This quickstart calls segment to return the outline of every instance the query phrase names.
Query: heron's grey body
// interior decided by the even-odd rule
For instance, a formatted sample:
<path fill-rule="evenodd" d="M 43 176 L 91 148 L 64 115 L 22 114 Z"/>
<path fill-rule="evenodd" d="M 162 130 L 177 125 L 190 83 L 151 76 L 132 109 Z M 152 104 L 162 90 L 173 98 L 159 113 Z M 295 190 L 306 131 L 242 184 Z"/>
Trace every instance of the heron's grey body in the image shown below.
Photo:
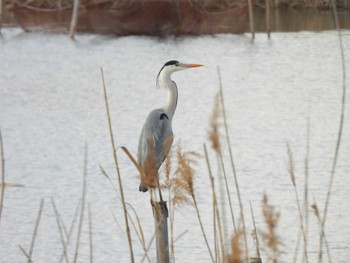
<path fill-rule="evenodd" d="M 172 120 L 176 109 L 178 96 L 178 92 L 176 84 L 172 81 L 170 77 L 173 72 L 188 68 L 202 66 L 198 64 L 184 64 L 174 60 L 165 63 L 157 77 L 157 87 L 162 87 L 168 89 L 168 97 L 165 105 L 161 108 L 151 111 L 146 120 L 142 129 L 139 140 L 137 156 L 139 165 L 145 170 L 146 176 L 149 176 L 146 164 L 153 166 L 157 172 L 169 152 L 173 137 L 172 126 Z M 139 189 L 141 192 L 145 192 L 149 189 L 142 180 Z"/>
<path fill-rule="evenodd" d="M 173 134 L 171 126 L 171 123 L 163 109 L 154 109 L 148 116 L 141 132 L 138 148 L 138 152 L 137 156 L 139 165 L 145 164 L 145 162 L 149 161 L 153 163 L 154 167 L 158 170 L 161 165 L 169 152 L 166 149 L 165 142 L 169 138 L 169 144 L 173 143 L 171 139 Z M 140 185 L 139 190 L 145 192 L 147 191 L 147 187 L 141 181 Z M 153 158 L 149 155 L 153 153 Z"/>

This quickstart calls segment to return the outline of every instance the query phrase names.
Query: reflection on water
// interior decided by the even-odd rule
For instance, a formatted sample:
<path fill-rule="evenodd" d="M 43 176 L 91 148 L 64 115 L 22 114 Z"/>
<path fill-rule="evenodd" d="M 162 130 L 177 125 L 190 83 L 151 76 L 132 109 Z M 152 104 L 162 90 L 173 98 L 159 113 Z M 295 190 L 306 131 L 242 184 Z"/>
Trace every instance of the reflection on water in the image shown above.
<path fill-rule="evenodd" d="M 306 9 L 277 9 L 273 10 L 273 8 L 270 13 L 271 15 L 270 19 L 271 31 L 274 32 L 285 32 L 308 31 L 314 31 L 331 30 L 335 28 L 334 20 L 334 16 L 332 12 L 328 10 Z M 256 8 L 254 11 L 255 27 L 258 32 L 266 31 L 266 19 L 265 10 Z M 345 29 L 350 29 L 350 21 L 349 10 L 344 11 L 339 11 L 338 13 L 340 28 Z"/>
<path fill-rule="evenodd" d="M 330 10 L 321 10 L 309 8 L 303 9 L 290 9 L 280 8 L 278 9 L 271 9 L 270 16 L 270 27 L 272 32 L 286 32 L 309 31 L 314 31 L 331 30 L 335 28 L 334 19 L 334 13 Z M 266 31 L 266 20 L 265 9 L 256 7 L 254 10 L 254 18 L 255 30 L 258 32 L 262 32 Z M 350 29 L 350 19 L 349 10 L 340 10 L 338 13 L 340 27 L 343 29 Z M 5 24 L 10 25 L 15 25 L 16 21 L 11 13 L 5 12 L 3 20 L 4 19 Z M 247 22 L 246 27 L 246 31 L 249 32 L 249 26 Z"/>

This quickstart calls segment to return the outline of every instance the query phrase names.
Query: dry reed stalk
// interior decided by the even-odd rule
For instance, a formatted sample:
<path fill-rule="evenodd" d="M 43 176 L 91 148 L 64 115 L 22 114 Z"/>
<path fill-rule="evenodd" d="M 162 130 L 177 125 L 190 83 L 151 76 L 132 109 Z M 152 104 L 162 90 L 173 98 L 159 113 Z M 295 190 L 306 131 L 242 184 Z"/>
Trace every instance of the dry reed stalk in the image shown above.
<path fill-rule="evenodd" d="M 308 187 L 309 181 L 309 169 L 310 149 L 310 131 L 311 127 L 310 120 L 310 108 L 309 106 L 308 111 L 307 127 L 306 134 L 306 153 L 304 161 L 305 172 L 304 183 L 304 226 L 306 237 L 305 242 L 306 240 L 305 246 L 305 250 L 307 251 L 308 246 L 308 242 L 309 216 L 309 208 L 308 210 L 309 204 L 309 185 Z"/>
<path fill-rule="evenodd" d="M 204 145 L 204 149 L 205 157 L 207 165 L 209 177 L 211 185 L 213 201 L 214 215 L 215 218 L 216 216 L 216 220 L 213 220 L 214 226 L 214 230 L 216 230 L 216 223 L 218 224 L 218 228 L 220 241 L 221 247 L 221 257 L 223 261 L 225 257 L 224 243 L 220 218 L 220 216 L 217 203 L 217 199 L 215 191 L 214 178 L 212 174 L 211 166 L 209 160 L 207 149 L 205 143 Z M 220 256 L 216 254 L 216 258 L 219 258 L 219 263 L 220 261 Z M 215 238 L 215 242 L 216 244 L 216 240 Z"/>
<path fill-rule="evenodd" d="M 36 221 L 31 243 L 28 255 L 28 259 L 27 263 L 32 262 L 32 257 L 34 249 L 36 237 L 37 235 L 39 226 L 42 213 L 44 205 L 44 199 L 41 199 L 41 200 L 40 204 Z"/>
<path fill-rule="evenodd" d="M 148 262 L 151 262 L 150 258 L 149 258 L 147 249 L 144 236 L 142 225 L 137 213 L 135 209 L 131 204 L 127 203 L 128 206 L 130 207 L 134 214 L 137 222 L 138 228 L 139 229 L 138 231 L 133 221 L 131 216 L 128 210 L 128 215 L 130 219 L 130 221 L 139 240 L 144 251 L 145 255 L 145 256 L 148 260 Z"/>
<path fill-rule="evenodd" d="M 266 232 L 262 232 L 262 236 L 265 243 L 270 252 L 269 256 L 269 260 L 274 263 L 278 263 L 279 262 L 278 258 L 281 254 L 280 246 L 282 245 L 282 242 L 277 234 L 276 230 L 280 215 L 280 213 L 276 211 L 274 206 L 270 205 L 269 202 L 268 198 L 266 194 L 264 194 L 262 204 L 263 202 L 263 215 L 265 223 L 267 227 L 267 231 Z"/>
<path fill-rule="evenodd" d="M 5 192 L 5 186 L 6 188 L 5 179 L 5 162 L 4 155 L 3 140 L 1 130 L 0 131 L 0 145 L 1 163 L 1 182 L 0 189 L 1 193 L 0 198 L 0 223 L 1 225 L 1 220 L 3 208 Z"/>
<path fill-rule="evenodd" d="M 120 172 L 119 168 L 118 161 L 115 149 L 116 149 L 114 141 L 113 133 L 110 114 L 108 102 L 107 92 L 104 77 L 103 70 L 101 67 L 102 87 L 103 85 L 105 103 L 108 121 L 109 132 L 111 141 L 113 156 L 116 170 L 118 178 L 118 180 L 120 195 L 123 208 L 124 217 L 127 236 L 130 254 L 130 259 L 132 263 L 134 263 L 134 257 L 132 243 L 130 232 L 129 224 L 128 221 L 127 212 L 124 195 Z"/>
<path fill-rule="evenodd" d="M 297 206 L 299 215 L 300 225 L 300 229 L 302 233 L 304 244 L 304 252 L 303 256 L 306 261 L 307 262 L 308 262 L 308 258 L 306 246 L 307 242 L 306 237 L 306 233 L 304 227 L 304 222 L 302 212 L 300 205 L 299 197 L 296 184 L 295 173 L 295 169 L 292 151 L 290 147 L 289 143 L 287 143 L 287 152 L 289 163 L 289 165 L 288 169 L 291 179 L 295 193 Z"/>
<path fill-rule="evenodd" d="M 170 262 L 175 263 L 175 259 L 174 240 L 174 215 L 175 209 L 172 208 L 171 201 L 172 180 L 171 175 L 172 168 L 171 161 L 172 157 L 171 144 L 173 140 L 173 138 L 168 137 L 165 142 L 166 150 L 168 154 L 165 160 L 165 170 L 164 168 L 165 176 L 165 183 L 164 188 L 165 186 L 168 190 L 168 196 L 170 224 Z"/>
<path fill-rule="evenodd" d="M 314 204 L 311 205 L 311 208 L 315 215 L 317 219 L 320 229 L 320 235 L 322 235 L 324 240 L 328 257 L 328 262 L 332 262 L 331 257 L 330 251 L 327 240 L 325 234 L 325 233 L 322 228 L 322 221 L 321 216 L 320 216 L 318 207 L 315 201 L 314 200 Z"/>
<path fill-rule="evenodd" d="M 91 210 L 91 206 L 89 202 L 88 207 L 88 215 L 89 231 L 89 240 L 90 256 L 90 263 L 93 263 L 93 245 L 92 228 L 92 221 Z"/>
<path fill-rule="evenodd" d="M 211 130 L 209 133 L 209 138 L 212 143 L 212 146 L 217 155 L 218 160 L 220 160 L 220 163 L 224 178 L 226 190 L 227 197 L 229 202 L 229 205 L 231 216 L 234 231 L 236 234 L 236 228 L 235 219 L 232 206 L 231 196 L 228 184 L 227 178 L 226 171 L 223 159 L 223 154 L 221 149 L 219 129 L 220 128 L 219 119 L 223 110 L 220 107 L 220 102 L 218 94 L 215 99 L 215 103 L 214 106 L 210 123 Z"/>
<path fill-rule="evenodd" d="M 250 208 L 252 219 L 254 229 L 253 230 L 253 239 L 255 243 L 256 247 L 256 250 L 257 256 L 260 260 L 261 256 L 260 258 L 260 246 L 259 242 L 258 235 L 255 222 L 255 219 L 252 206 L 250 201 Z"/>
<path fill-rule="evenodd" d="M 26 251 L 25 251 L 23 247 L 19 246 L 19 248 L 20 250 L 27 259 L 28 261 L 28 263 L 33 263 L 33 262 L 30 258 Z"/>
<path fill-rule="evenodd" d="M 246 254 L 247 261 L 249 257 L 248 252 L 248 246 L 246 230 L 244 214 L 243 206 L 241 198 L 240 190 L 238 181 L 238 177 L 236 171 L 233 155 L 231 145 L 228 128 L 225 105 L 224 103 L 224 99 L 222 83 L 221 78 L 220 69 L 218 66 L 217 69 L 219 84 L 220 96 L 223 115 L 225 131 L 226 139 L 227 144 L 230 158 L 231 166 L 235 184 L 236 191 L 237 193 L 237 197 L 240 209 L 240 216 L 242 221 L 242 225 L 244 237 L 245 250 Z"/>
<path fill-rule="evenodd" d="M 168 262 L 169 260 L 168 234 L 167 231 L 167 220 L 162 217 L 168 218 L 168 214 L 166 204 L 167 203 L 163 201 L 160 186 L 158 174 L 158 169 L 156 169 L 152 157 L 155 155 L 151 154 L 151 159 L 146 160 L 144 167 L 140 166 L 130 152 L 126 147 L 121 147 L 121 148 L 138 170 L 141 176 L 142 183 L 149 188 L 149 192 L 152 206 L 153 212 L 155 216 L 155 222 L 157 238 L 157 256 L 162 257 L 161 261 Z M 159 192 L 161 202 L 157 202 L 154 193 L 153 188 L 157 187 Z M 152 152 L 154 145 L 149 143 L 149 148 Z M 145 251 L 145 254 L 149 260 L 144 244 L 141 244 Z M 163 241 L 167 243 L 164 247 Z M 137 235 L 139 234 L 134 226 Z M 104 172 L 105 176 L 110 177 Z M 161 206 L 162 210 L 159 209 Z M 167 139 L 165 143 L 167 143 Z M 128 216 L 129 214 L 127 210 Z M 133 227 L 134 225 L 132 221 Z"/>
<path fill-rule="evenodd" d="M 265 1 L 266 5 L 265 8 L 266 14 L 265 12 L 266 18 L 266 29 L 268 37 L 270 40 L 271 26 L 271 21 L 270 8 L 271 10 L 270 4 L 270 0 L 265 0 L 266 2 Z"/>
<path fill-rule="evenodd" d="M 78 203 L 79 204 L 77 204 L 73 218 L 73 219 L 70 226 L 69 231 L 66 237 L 66 241 L 64 246 L 63 251 L 60 258 L 59 263 L 62 263 L 64 258 L 64 256 L 67 252 L 67 248 L 69 244 L 70 240 L 70 238 L 72 235 L 74 229 L 75 223 L 79 213 L 80 203 L 80 199 Z M 70 261 L 65 261 L 68 262 Z"/>
<path fill-rule="evenodd" d="M 88 152 L 87 145 L 85 145 L 84 162 L 83 181 L 82 186 L 81 201 L 80 214 L 78 227 L 78 231 L 76 245 L 75 251 L 74 255 L 73 260 L 74 263 L 77 262 L 79 250 L 80 242 L 81 235 L 84 217 L 85 208 L 85 204 L 87 188 L 87 170 L 88 156 Z"/>
<path fill-rule="evenodd" d="M 115 223 L 116 223 L 117 226 L 119 231 L 120 231 L 122 234 L 123 230 L 119 223 L 113 210 L 111 208 L 110 211 Z"/>
<path fill-rule="evenodd" d="M 335 25 L 337 32 L 339 42 L 339 46 L 341 58 L 342 72 L 342 87 L 341 108 L 339 124 L 337 139 L 336 144 L 332 166 L 331 171 L 328 188 L 324 209 L 322 222 L 321 226 L 322 230 L 321 233 L 323 233 L 324 231 L 328 209 L 329 204 L 335 175 L 342 138 L 345 117 L 346 95 L 347 88 L 346 85 L 346 66 L 344 48 L 339 22 L 339 19 L 335 0 L 331 0 L 334 15 Z M 323 261 L 322 260 L 322 254 L 323 234 L 320 235 L 319 254 L 319 262 Z"/>
<path fill-rule="evenodd" d="M 215 259 L 214 261 L 215 263 L 218 262 L 219 258 L 220 258 L 219 254 L 218 239 L 217 231 L 216 214 L 216 210 L 214 201 L 214 197 L 212 197 L 213 207 L 212 206 L 213 212 L 213 233 L 214 231 L 213 235 L 214 243 Z"/>
<path fill-rule="evenodd" d="M 1 30 L 3 22 L 4 8 L 4 1 L 2 0 L 0 0 L 0 36 L 1 34 Z"/>
<path fill-rule="evenodd" d="M 62 248 L 66 247 L 65 246 L 65 240 L 63 227 L 61 223 L 59 214 L 57 208 L 57 207 L 53 198 L 54 197 L 49 198 L 51 199 L 52 206 L 54 210 L 56 221 L 58 228 L 60 236 L 60 239 L 62 244 Z M 69 263 L 68 258 L 66 251 L 64 251 L 64 257 L 67 263 L 68 261 Z"/>
<path fill-rule="evenodd" d="M 147 258 L 150 263 L 150 260 L 148 254 L 148 250 L 145 245 L 145 241 L 144 237 L 143 230 L 141 223 L 135 209 L 134 208 L 130 203 L 126 203 L 126 205 L 130 207 L 134 213 L 135 216 L 138 224 L 139 230 L 139 232 L 137 229 L 128 210 L 127 211 L 128 218 L 130 219 L 131 223 L 144 251 L 145 252 L 144 257 L 148 257 Z M 137 163 L 135 159 L 130 152 L 126 147 L 122 146 L 121 148 L 138 170 L 140 174 L 144 173 L 143 169 Z M 101 173 L 107 178 L 113 189 L 116 194 L 118 194 L 118 192 L 112 181 L 110 177 L 101 165 L 99 165 Z M 123 231 L 120 226 L 115 215 L 114 214 L 112 210 L 111 212 L 113 217 L 120 231 L 123 232 Z M 120 197 L 117 195 L 118 198 L 121 203 Z"/>
<path fill-rule="evenodd" d="M 69 35 L 71 39 L 74 39 L 75 37 L 76 28 L 78 20 L 79 12 L 80 0 L 74 0 L 74 3 L 72 17 L 70 27 Z"/>
<path fill-rule="evenodd" d="M 155 238 L 155 233 L 154 233 L 147 246 L 146 251 L 143 256 L 141 260 L 141 263 L 143 263 L 145 259 L 147 256 L 148 251 L 149 251 L 152 244 Z"/>
<path fill-rule="evenodd" d="M 310 126 L 311 128 L 310 119 L 310 106 L 309 104 L 308 111 L 307 125 L 306 134 L 306 153 L 304 161 L 304 170 L 305 174 L 304 181 L 304 198 L 303 202 L 304 206 L 303 208 L 304 224 L 304 231 L 306 235 L 306 243 L 304 244 L 305 248 L 306 252 L 307 251 L 308 245 L 308 235 L 309 213 L 309 195 L 308 191 L 309 187 L 308 188 L 309 174 L 309 169 L 310 147 Z M 299 249 L 300 241 L 301 230 L 299 227 L 295 251 L 293 259 L 293 263 L 297 262 L 297 258 Z"/>
<path fill-rule="evenodd" d="M 252 37 L 251 41 L 254 42 L 255 36 L 254 18 L 253 9 L 253 4 L 252 0 L 248 0 L 248 5 L 249 19 L 250 31 L 252 35 Z"/>
<path fill-rule="evenodd" d="M 194 190 L 194 180 L 195 172 L 191 165 L 196 163 L 194 158 L 200 156 L 195 152 L 183 152 L 180 145 L 177 150 L 177 156 L 178 164 L 175 173 L 176 176 L 173 181 L 174 191 L 173 203 L 176 205 L 183 203 L 189 202 L 190 197 L 194 205 L 199 223 L 207 248 L 211 258 L 212 262 L 214 262 L 214 258 L 209 245 L 207 237 L 205 233 L 203 224 L 201 219 L 197 202 Z"/>
<path fill-rule="evenodd" d="M 244 257 L 245 252 L 241 250 L 243 250 L 240 245 L 240 239 L 243 234 L 243 230 L 241 229 L 234 234 L 233 235 L 231 239 L 231 254 L 230 254 L 226 256 L 226 261 L 224 262 L 231 263 L 243 263 L 245 262 Z"/>

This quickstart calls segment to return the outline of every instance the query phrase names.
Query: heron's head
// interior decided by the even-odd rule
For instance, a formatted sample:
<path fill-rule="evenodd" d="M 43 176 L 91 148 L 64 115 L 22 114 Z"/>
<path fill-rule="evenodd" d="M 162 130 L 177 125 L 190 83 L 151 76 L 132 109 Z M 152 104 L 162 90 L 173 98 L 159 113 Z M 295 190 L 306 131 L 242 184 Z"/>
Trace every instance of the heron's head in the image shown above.
<path fill-rule="evenodd" d="M 190 64 L 182 63 L 176 60 L 171 60 L 167 62 L 163 65 L 157 76 L 157 87 L 158 85 L 158 80 L 161 74 L 165 77 L 170 79 L 170 75 L 174 72 L 183 70 L 196 67 L 200 67 L 204 65 L 200 64 Z"/>

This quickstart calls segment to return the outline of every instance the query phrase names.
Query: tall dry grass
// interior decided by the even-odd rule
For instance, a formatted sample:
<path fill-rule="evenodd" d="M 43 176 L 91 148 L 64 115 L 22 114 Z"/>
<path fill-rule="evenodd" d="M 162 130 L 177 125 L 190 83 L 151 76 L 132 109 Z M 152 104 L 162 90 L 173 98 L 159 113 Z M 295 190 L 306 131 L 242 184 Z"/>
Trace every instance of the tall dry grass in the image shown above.
<path fill-rule="evenodd" d="M 342 85 L 341 106 L 338 131 L 334 153 L 334 155 L 331 169 L 327 193 L 324 208 L 322 221 L 321 228 L 320 240 L 319 249 L 319 262 L 322 262 L 322 258 L 323 240 L 324 235 L 323 234 L 325 226 L 330 200 L 338 162 L 340 149 L 342 141 L 343 134 L 343 130 L 345 118 L 346 94 L 347 94 L 346 73 L 346 67 L 344 46 L 341 29 L 340 28 L 338 13 L 337 8 L 337 3 L 335 0 L 331 0 L 335 23 L 335 27 L 337 31 L 338 40 L 339 46 L 339 50 L 341 59 L 342 77 Z"/>
<path fill-rule="evenodd" d="M 268 258 L 269 262 L 276 263 L 281 262 L 280 257 L 282 253 L 282 249 L 281 247 L 283 244 L 282 240 L 277 232 L 277 227 L 280 217 L 280 212 L 276 210 L 274 206 L 270 204 L 268 197 L 265 193 L 263 196 L 262 204 L 263 216 L 266 227 L 266 230 L 262 231 L 262 237 L 265 244 L 267 250 Z"/>
<path fill-rule="evenodd" d="M 105 83 L 103 70 L 101 67 L 101 73 L 102 83 L 104 94 L 105 103 L 108 121 L 108 125 L 111 143 L 112 148 L 112 152 L 115 165 L 115 167 L 118 179 L 119 191 L 123 208 L 124 217 L 127 236 L 129 248 L 130 256 L 130 262 L 134 263 L 134 256 L 132 243 L 129 224 L 128 219 L 126 205 L 121 177 L 116 150 L 113 133 L 109 108 L 108 101 L 107 91 Z"/>
<path fill-rule="evenodd" d="M 263 7 L 267 9 L 276 8 L 283 8 L 304 9 L 311 9 L 309 8 L 316 9 L 329 10 L 333 10 L 333 6 L 332 1 L 316 0 L 286 0 L 272 1 L 271 4 L 267 4 L 266 0 L 259 0 L 254 2 L 258 6 Z M 350 7 L 350 1 L 348 0 L 340 0 L 336 1 L 336 7 L 340 9 L 349 9 Z M 270 8 L 267 7 L 270 6 Z"/>
<path fill-rule="evenodd" d="M 295 169 L 293 155 L 292 151 L 289 144 L 287 142 L 287 153 L 289 162 L 289 166 L 288 169 L 292 184 L 294 189 L 295 195 L 298 211 L 300 223 L 300 229 L 303 237 L 304 245 L 303 262 L 308 262 L 307 243 L 307 234 L 305 229 L 304 222 L 303 212 L 300 205 L 300 200 L 297 188 L 296 182 Z"/>
<path fill-rule="evenodd" d="M 173 180 L 174 193 L 173 200 L 174 205 L 178 205 L 183 203 L 187 203 L 191 200 L 195 208 L 198 220 L 202 233 L 205 242 L 212 262 L 214 262 L 214 257 L 209 244 L 204 228 L 200 214 L 198 205 L 194 189 L 194 181 L 195 171 L 192 166 L 196 163 L 196 158 L 198 158 L 198 153 L 192 151 L 190 152 L 184 152 L 180 145 L 177 151 L 177 167 L 175 171 L 175 177 Z"/>
<path fill-rule="evenodd" d="M 0 192 L 1 190 L 0 199 L 0 226 L 1 224 L 1 220 L 3 208 L 5 193 L 5 163 L 4 152 L 2 134 L 0 129 L 0 146 L 1 164 L 1 177 Z"/>
<path fill-rule="evenodd" d="M 224 96 L 222 83 L 220 69 L 221 68 L 217 67 L 217 71 L 219 83 L 220 101 L 221 101 L 222 113 L 223 117 L 226 142 L 228 149 L 230 160 L 232 171 L 237 197 L 238 202 L 240 210 L 240 216 L 242 223 L 245 250 L 246 254 L 246 258 L 247 260 L 249 256 L 248 251 L 247 232 L 246 230 L 245 221 L 243 205 L 241 197 L 239 184 L 238 180 L 238 176 L 236 170 L 233 154 L 231 141 L 230 140 L 228 124 L 227 120 L 225 104 L 224 100 Z"/>

